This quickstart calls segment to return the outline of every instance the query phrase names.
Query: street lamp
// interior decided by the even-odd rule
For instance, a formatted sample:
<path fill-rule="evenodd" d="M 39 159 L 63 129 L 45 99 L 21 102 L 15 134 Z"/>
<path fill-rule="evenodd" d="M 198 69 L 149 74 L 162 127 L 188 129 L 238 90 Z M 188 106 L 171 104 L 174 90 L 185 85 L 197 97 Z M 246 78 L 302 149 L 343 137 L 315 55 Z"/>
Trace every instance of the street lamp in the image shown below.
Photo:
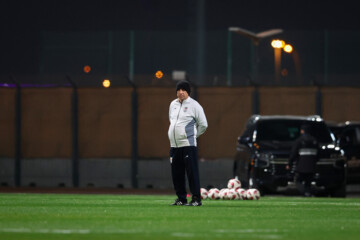
<path fill-rule="evenodd" d="M 276 39 L 271 42 L 271 45 L 274 49 L 274 57 L 275 75 L 275 81 L 278 83 L 280 80 L 281 62 L 281 49 L 284 48 L 285 44 L 286 43 L 282 40 Z"/>
<path fill-rule="evenodd" d="M 252 42 L 255 47 L 255 52 L 253 57 L 253 61 L 252 65 L 253 69 L 252 72 L 253 78 L 254 80 L 258 73 L 258 58 L 257 47 L 262 39 L 276 35 L 281 33 L 284 31 L 281 29 L 272 29 L 257 33 L 252 32 L 248 30 L 238 27 L 229 27 L 228 30 L 228 57 L 227 86 L 231 86 L 232 59 L 231 54 L 231 32 L 242 35 L 252 40 Z"/>
<path fill-rule="evenodd" d="M 280 40 L 276 39 L 271 42 L 272 47 L 274 48 L 275 72 L 275 81 L 279 83 L 280 78 L 281 64 L 281 49 L 282 49 L 287 53 L 292 53 L 293 59 L 295 66 L 297 78 L 301 81 L 301 69 L 299 57 L 296 50 L 295 52 L 292 46 L 292 45 L 286 43 L 282 40 Z"/>
<path fill-rule="evenodd" d="M 280 49 L 284 47 L 285 46 L 285 42 L 283 40 L 275 39 L 277 40 L 273 40 L 271 43 L 272 47 L 276 49 Z"/>

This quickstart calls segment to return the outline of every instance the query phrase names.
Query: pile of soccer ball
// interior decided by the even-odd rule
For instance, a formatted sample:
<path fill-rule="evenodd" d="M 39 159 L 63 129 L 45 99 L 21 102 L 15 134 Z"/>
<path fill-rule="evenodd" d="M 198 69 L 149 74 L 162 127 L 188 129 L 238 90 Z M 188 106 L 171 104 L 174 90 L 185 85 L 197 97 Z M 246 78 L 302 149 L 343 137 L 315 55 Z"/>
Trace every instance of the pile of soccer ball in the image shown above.
<path fill-rule="evenodd" d="M 205 188 L 201 188 L 201 198 L 204 199 L 219 200 L 217 199 L 228 200 L 259 200 L 260 198 L 260 194 L 259 190 L 255 189 L 256 188 L 248 189 L 241 188 L 241 182 L 237 179 L 230 179 L 228 182 L 227 187 L 229 188 L 224 188 L 220 190 L 217 188 L 211 188 L 208 192 Z"/>

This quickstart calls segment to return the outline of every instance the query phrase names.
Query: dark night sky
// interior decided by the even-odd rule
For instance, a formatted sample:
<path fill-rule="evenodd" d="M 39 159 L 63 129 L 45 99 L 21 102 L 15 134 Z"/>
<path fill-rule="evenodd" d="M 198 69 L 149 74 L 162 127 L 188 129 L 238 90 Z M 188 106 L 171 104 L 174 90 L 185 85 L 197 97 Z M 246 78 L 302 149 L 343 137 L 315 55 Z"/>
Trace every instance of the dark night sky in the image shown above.
<path fill-rule="evenodd" d="M 196 29 L 197 9 L 197 0 L 178 1 L 174 0 L 124 0 L 110 1 L 104 0 L 100 1 L 66 0 L 59 1 L 55 0 L 36 0 L 32 1 L 0 0 L 0 26 L 2 33 L 1 42 L 0 73 L 11 71 L 20 71 L 31 72 L 34 67 L 35 61 L 29 63 L 29 59 L 36 59 L 39 43 L 39 32 L 44 31 L 100 31 L 113 30 L 117 31 L 126 30 L 174 30 L 187 31 Z M 205 22 L 206 30 L 224 30 L 231 26 L 238 26 L 255 31 L 260 31 L 271 28 L 282 28 L 286 30 L 360 30 L 360 24 L 356 1 L 294 0 L 263 1 L 259 0 L 205 0 Z"/>
<path fill-rule="evenodd" d="M 74 1 L 37 0 L 33 1 L 2 0 L 0 4 L 1 12 L 1 29 L 7 31 L 42 30 L 61 30 L 65 31 L 78 30 L 116 30 L 127 29 L 150 30 L 165 30 L 170 29 L 187 30 L 192 23 L 192 19 L 196 19 L 196 0 L 179 1 L 173 0 L 163 0 L 89 1 L 78 0 Z M 240 26 L 250 29 L 264 29 L 272 27 L 279 27 L 294 30 L 325 29 L 359 29 L 359 15 L 357 11 L 356 2 L 347 0 L 339 1 L 307 0 L 280 0 L 276 1 L 256 0 L 247 1 L 237 0 L 205 0 L 205 9 L 206 25 L 208 30 L 214 30 L 225 29 L 229 26 Z"/>

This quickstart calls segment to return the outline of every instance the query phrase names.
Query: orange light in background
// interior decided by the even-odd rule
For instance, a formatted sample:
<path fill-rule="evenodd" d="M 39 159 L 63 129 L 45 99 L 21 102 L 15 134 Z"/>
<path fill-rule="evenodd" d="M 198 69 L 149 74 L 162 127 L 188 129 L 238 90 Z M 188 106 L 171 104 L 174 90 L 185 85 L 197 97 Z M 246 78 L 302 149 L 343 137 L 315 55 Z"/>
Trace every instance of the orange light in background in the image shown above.
<path fill-rule="evenodd" d="M 288 53 L 291 53 L 293 51 L 293 47 L 289 44 L 286 44 L 284 47 L 284 51 Z"/>
<path fill-rule="evenodd" d="M 110 87 L 111 83 L 110 80 L 106 79 L 103 81 L 103 87 L 107 88 Z"/>
<path fill-rule="evenodd" d="M 285 67 L 283 70 L 282 68 L 281 74 L 284 78 L 285 77 L 288 75 L 288 71 Z"/>
<path fill-rule="evenodd" d="M 271 46 L 274 48 L 283 48 L 285 46 L 285 42 L 282 40 L 276 39 L 277 40 L 273 40 L 271 43 Z"/>
<path fill-rule="evenodd" d="M 83 69 L 83 70 L 85 73 L 89 73 L 91 71 L 91 67 L 89 65 L 85 65 Z"/>
<path fill-rule="evenodd" d="M 162 71 L 160 71 L 160 70 L 156 72 L 155 75 L 156 78 L 161 79 L 163 76 L 164 75 Z"/>

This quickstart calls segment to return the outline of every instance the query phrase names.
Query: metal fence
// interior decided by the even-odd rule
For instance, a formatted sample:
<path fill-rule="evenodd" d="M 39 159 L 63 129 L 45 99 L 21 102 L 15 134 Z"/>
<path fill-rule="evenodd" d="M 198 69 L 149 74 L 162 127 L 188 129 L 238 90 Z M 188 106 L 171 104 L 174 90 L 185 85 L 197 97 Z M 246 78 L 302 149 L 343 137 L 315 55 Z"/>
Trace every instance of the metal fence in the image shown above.
<path fill-rule="evenodd" d="M 204 32 L 203 42 L 199 42 L 196 32 L 183 31 L 119 31 L 97 32 L 42 32 L 39 38 L 39 51 L 38 56 L 35 60 L 38 67 L 36 75 L 29 76 L 8 72 L 15 76 L 20 83 L 64 84 L 65 75 L 69 75 L 80 86 L 100 86 L 103 79 L 107 78 L 111 80 L 112 84 L 121 86 L 129 84 L 125 75 L 138 85 L 172 85 L 173 71 L 185 71 L 189 80 L 200 86 L 244 86 L 255 85 L 300 86 L 317 85 L 360 86 L 360 71 L 358 67 L 360 51 L 360 31 L 286 31 L 271 38 L 265 38 L 256 45 L 248 38 L 237 33 L 225 30 Z M 281 39 L 293 46 L 293 52 L 289 54 L 282 51 L 280 62 L 280 76 L 276 77 L 274 50 L 271 46 L 271 42 L 274 38 Z M 164 74 L 163 78 L 159 80 L 154 75 L 160 69 Z M 8 76 L 0 76 L 0 82 L 8 82 Z M 90 66 L 89 72 L 84 72 L 84 66 Z"/>
<path fill-rule="evenodd" d="M 97 85 L 101 79 L 108 78 L 113 79 L 114 83 L 119 85 L 126 84 L 126 80 L 121 76 L 127 76 L 136 83 L 140 85 L 160 85 L 172 80 L 172 72 L 178 70 L 186 72 L 189 79 L 200 86 L 245 86 L 254 84 L 263 85 L 311 85 L 316 84 L 325 85 L 360 86 L 360 71 L 358 67 L 360 51 L 360 31 L 286 31 L 271 38 L 266 38 L 260 41 L 258 45 L 254 45 L 250 39 L 238 34 L 226 30 L 206 32 L 203 42 L 199 43 L 195 32 L 147 31 L 76 32 L 42 32 L 41 37 L 39 60 L 39 76 L 56 75 L 60 76 L 69 75 L 81 86 Z M 280 62 L 280 77 L 276 79 L 275 72 L 274 50 L 271 46 L 271 42 L 274 38 L 281 39 L 293 46 L 294 51 L 289 54 L 282 51 Z M 154 75 L 160 69 L 164 74 L 162 81 L 157 81 Z M 91 71 L 85 74 L 83 66 L 91 66 Z M 52 77 L 51 81 L 62 81 L 58 78 Z M 43 81 L 48 83 L 49 79 Z"/>

